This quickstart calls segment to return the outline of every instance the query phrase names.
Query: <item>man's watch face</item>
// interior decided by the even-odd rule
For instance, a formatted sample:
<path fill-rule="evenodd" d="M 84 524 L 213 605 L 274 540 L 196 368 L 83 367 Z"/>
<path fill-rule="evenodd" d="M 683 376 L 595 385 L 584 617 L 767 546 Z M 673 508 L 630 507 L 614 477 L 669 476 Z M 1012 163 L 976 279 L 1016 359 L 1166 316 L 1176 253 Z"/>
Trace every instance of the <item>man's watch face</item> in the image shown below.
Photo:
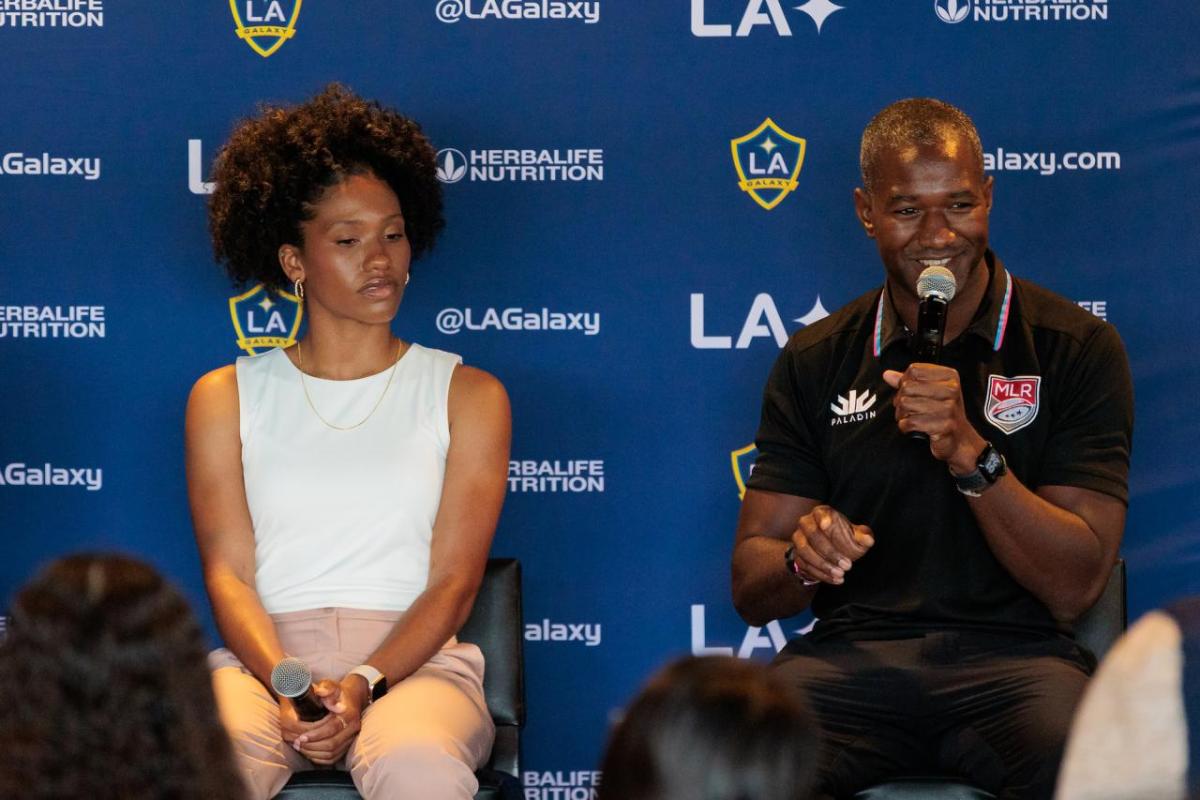
<path fill-rule="evenodd" d="M 1002 468 L 1003 463 L 1002 458 L 998 451 L 993 448 L 989 448 L 986 458 L 983 463 L 981 469 L 989 479 L 995 479 Z"/>

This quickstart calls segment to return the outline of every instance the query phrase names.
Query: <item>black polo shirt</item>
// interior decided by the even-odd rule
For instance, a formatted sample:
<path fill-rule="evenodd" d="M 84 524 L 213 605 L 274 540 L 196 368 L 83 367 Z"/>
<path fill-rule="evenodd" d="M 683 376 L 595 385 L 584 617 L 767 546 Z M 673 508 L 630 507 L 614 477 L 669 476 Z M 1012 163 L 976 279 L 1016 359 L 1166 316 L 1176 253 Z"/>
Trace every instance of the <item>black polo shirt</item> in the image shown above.
<path fill-rule="evenodd" d="M 1016 582 L 993 555 L 964 497 L 958 492 L 945 464 L 932 457 L 927 444 L 900 434 L 891 403 L 894 392 L 882 379 L 884 369 L 904 371 L 911 362 L 907 332 L 883 287 L 862 296 L 825 319 L 794 334 L 778 358 L 767 383 L 757 439 L 758 454 L 748 488 L 796 495 L 824 502 L 874 531 L 876 545 L 853 566 L 842 586 L 821 585 L 811 606 L 819 620 L 812 638 L 887 638 L 950 628 L 1037 634 L 1066 633 L 1040 601 Z M 1031 491 L 1043 485 L 1066 485 L 1098 490 L 1128 503 L 1127 480 L 1133 421 L 1132 385 L 1125 352 L 1115 329 L 1073 303 L 1031 283 L 1015 279 L 989 251 L 989 288 L 968 330 L 943 348 L 942 363 L 959 371 L 968 421 L 1006 456 L 1009 470 Z"/>

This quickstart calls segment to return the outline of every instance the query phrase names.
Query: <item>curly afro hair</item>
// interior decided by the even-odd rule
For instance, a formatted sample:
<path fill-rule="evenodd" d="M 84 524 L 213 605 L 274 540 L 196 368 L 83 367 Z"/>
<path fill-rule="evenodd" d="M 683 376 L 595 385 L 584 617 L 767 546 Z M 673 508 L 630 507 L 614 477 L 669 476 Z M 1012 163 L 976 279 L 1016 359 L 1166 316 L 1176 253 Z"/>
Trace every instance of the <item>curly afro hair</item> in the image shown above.
<path fill-rule="evenodd" d="M 277 259 L 281 244 L 303 245 L 300 223 L 313 217 L 312 207 L 328 188 L 352 175 L 371 173 L 387 183 L 399 199 L 414 260 L 429 250 L 443 226 L 441 186 L 436 177 L 436 153 L 415 122 L 372 101 L 366 101 L 339 84 L 331 84 L 310 100 L 294 107 L 263 106 L 258 116 L 241 122 L 216 156 L 213 177 L 217 185 L 209 204 L 209 225 L 214 255 L 237 285 L 257 281 L 280 289 L 289 285 Z"/>

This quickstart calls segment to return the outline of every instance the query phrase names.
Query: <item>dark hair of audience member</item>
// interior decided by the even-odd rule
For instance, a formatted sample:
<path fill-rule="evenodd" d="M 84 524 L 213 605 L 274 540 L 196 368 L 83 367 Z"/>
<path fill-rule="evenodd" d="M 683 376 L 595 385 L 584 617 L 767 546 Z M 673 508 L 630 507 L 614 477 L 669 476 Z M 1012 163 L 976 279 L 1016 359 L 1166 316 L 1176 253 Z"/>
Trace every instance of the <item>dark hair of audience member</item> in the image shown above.
<path fill-rule="evenodd" d="M 653 678 L 633 702 L 611 736 L 602 767 L 600 800 L 803 800 L 814 795 L 819 742 L 815 718 L 799 690 L 779 680 L 763 665 L 729 657 L 688 658 L 671 664 Z"/>
<path fill-rule="evenodd" d="M 58 560 L 41 572 L 18 594 L 13 605 L 7 639 L 0 649 L 0 797 L 53 800 L 154 800 L 230 800 L 243 796 L 241 780 L 234 766 L 227 735 L 219 722 L 205 659 L 205 639 L 185 599 L 152 568 L 133 559 L 110 555 L 77 555 Z"/>

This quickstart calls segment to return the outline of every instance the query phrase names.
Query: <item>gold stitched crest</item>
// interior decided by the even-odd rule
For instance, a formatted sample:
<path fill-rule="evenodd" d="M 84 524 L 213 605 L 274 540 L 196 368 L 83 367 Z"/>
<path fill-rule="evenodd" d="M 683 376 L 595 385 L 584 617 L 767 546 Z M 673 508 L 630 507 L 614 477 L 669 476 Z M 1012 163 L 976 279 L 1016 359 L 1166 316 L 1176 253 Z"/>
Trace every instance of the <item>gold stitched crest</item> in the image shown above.
<path fill-rule="evenodd" d="M 731 452 L 731 458 L 733 474 L 738 488 L 739 499 L 743 499 L 746 491 L 746 483 L 752 470 L 757 453 L 756 444 L 752 443 Z"/>
<path fill-rule="evenodd" d="M 301 9 L 302 0 L 294 0 L 294 6 L 291 14 L 285 25 L 259 24 L 246 25 L 238 9 L 238 0 L 230 0 L 230 8 L 237 27 L 237 36 L 247 43 L 252 49 L 264 58 L 271 56 L 289 39 L 295 35 L 295 25 Z M 269 23 L 273 21 L 284 21 L 283 5 L 287 0 L 268 0 L 266 7 L 266 15 L 261 19 L 248 19 L 252 23 Z M 246 0 L 247 17 L 249 18 L 253 8 L 254 0 Z"/>
<path fill-rule="evenodd" d="M 730 140 L 733 162 L 739 179 L 738 186 L 765 210 L 772 210 L 789 194 L 796 189 L 806 150 L 806 140 L 789 134 L 768 117 L 755 129 L 746 135 Z"/>
<path fill-rule="evenodd" d="M 285 291 L 272 292 L 261 283 L 249 290 L 230 298 L 228 302 L 234 330 L 237 334 L 237 345 L 251 355 L 256 355 L 256 350 L 290 346 L 295 343 L 303 317 L 303 305 L 298 297 Z"/>

